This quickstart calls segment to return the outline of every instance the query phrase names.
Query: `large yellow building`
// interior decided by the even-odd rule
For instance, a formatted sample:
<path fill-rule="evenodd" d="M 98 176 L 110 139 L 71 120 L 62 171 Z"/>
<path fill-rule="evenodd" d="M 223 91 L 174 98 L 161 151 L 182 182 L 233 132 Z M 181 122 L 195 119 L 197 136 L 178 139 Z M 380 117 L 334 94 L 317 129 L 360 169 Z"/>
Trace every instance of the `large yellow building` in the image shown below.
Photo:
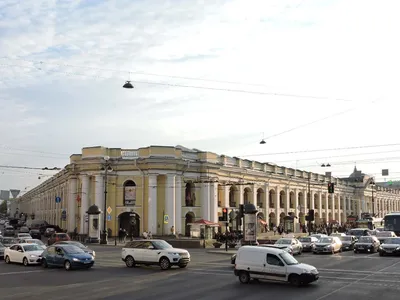
<path fill-rule="evenodd" d="M 260 219 L 270 225 L 280 224 L 285 216 L 290 214 L 295 216 L 295 228 L 299 228 L 298 223 L 304 223 L 304 217 L 309 209 L 314 209 L 316 223 L 335 221 L 341 223 L 346 222 L 348 215 L 359 215 L 363 212 L 373 212 L 381 216 L 389 212 L 400 210 L 400 198 L 399 191 L 372 184 L 373 179 L 357 170 L 348 178 L 340 179 L 279 166 L 188 149 L 180 146 L 174 147 L 152 146 L 133 150 L 99 147 L 84 147 L 81 154 L 75 154 L 70 157 L 70 164 L 57 174 L 18 199 L 19 211 L 67 229 L 71 233 L 76 227 L 81 234 L 87 234 L 86 212 L 91 205 L 96 204 L 103 212 L 100 217 L 105 218 L 104 208 L 110 208 L 106 226 L 115 234 L 117 228 L 124 228 L 135 236 L 139 235 L 144 231 L 150 231 L 154 234 L 169 234 L 174 233 L 189 235 L 189 223 L 201 219 L 217 223 L 223 207 L 235 209 L 241 204 L 250 202 L 258 207 Z M 335 194 L 329 194 L 327 190 L 328 181 L 335 184 Z"/>

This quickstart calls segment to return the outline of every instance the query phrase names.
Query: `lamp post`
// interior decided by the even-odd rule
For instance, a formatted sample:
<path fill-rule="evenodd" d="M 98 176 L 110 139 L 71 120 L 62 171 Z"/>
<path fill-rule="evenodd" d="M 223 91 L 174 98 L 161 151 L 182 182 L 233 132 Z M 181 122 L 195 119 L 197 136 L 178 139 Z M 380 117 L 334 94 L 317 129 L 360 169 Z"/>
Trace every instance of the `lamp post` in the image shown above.
<path fill-rule="evenodd" d="M 105 171 L 104 184 L 104 197 L 103 218 L 103 231 L 101 235 L 100 242 L 100 244 L 108 244 L 107 220 L 106 216 L 107 206 L 107 194 L 108 176 L 108 172 L 111 172 L 112 170 L 111 166 L 109 162 L 110 158 L 109 156 L 105 156 L 104 158 L 105 162 L 102 167 L 103 168 L 100 169 Z"/>
<path fill-rule="evenodd" d="M 370 183 L 372 191 L 372 214 L 374 218 L 375 216 L 375 203 L 374 194 L 375 182 L 373 178 L 372 179 Z"/>

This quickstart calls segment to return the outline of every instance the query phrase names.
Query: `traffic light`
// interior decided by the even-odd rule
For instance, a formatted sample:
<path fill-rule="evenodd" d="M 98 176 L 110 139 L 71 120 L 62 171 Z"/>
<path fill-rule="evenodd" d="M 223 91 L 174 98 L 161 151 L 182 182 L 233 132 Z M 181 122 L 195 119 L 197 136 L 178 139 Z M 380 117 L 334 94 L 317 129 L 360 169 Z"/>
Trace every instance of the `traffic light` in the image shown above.
<path fill-rule="evenodd" d="M 334 183 L 328 183 L 328 193 L 333 194 L 334 192 Z"/>
<path fill-rule="evenodd" d="M 244 215 L 244 206 L 245 205 L 241 204 L 239 206 L 239 218 L 242 218 Z"/>
<path fill-rule="evenodd" d="M 314 221 L 315 218 L 314 209 L 310 209 L 308 213 L 309 219 L 310 222 Z"/>
<path fill-rule="evenodd" d="M 227 208 L 223 208 L 222 211 L 223 215 L 222 216 L 222 221 L 227 222 L 228 220 L 228 210 Z"/>

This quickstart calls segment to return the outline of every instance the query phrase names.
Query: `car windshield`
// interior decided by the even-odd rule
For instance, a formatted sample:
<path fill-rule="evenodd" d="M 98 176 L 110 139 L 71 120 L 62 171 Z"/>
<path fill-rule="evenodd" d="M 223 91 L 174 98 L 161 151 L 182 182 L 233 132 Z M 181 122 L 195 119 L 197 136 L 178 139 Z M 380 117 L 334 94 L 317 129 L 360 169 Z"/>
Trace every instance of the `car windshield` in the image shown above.
<path fill-rule="evenodd" d="M 67 243 L 69 244 L 77 247 L 81 249 L 87 249 L 85 248 L 87 247 L 82 244 L 78 242 L 70 242 L 72 243 Z"/>
<path fill-rule="evenodd" d="M 20 237 L 24 237 L 31 236 L 27 233 L 19 233 L 18 236 Z"/>
<path fill-rule="evenodd" d="M 35 244 L 29 244 L 31 245 L 27 245 L 23 246 L 23 247 L 26 253 L 27 252 L 34 251 L 38 251 L 43 250 L 39 245 Z"/>
<path fill-rule="evenodd" d="M 350 236 L 343 236 L 339 238 L 343 241 L 351 241 L 352 239 L 352 237 Z"/>
<path fill-rule="evenodd" d="M 45 244 L 41 241 L 37 239 L 32 239 L 30 240 L 26 240 L 26 243 L 33 243 L 39 245 L 43 245 Z"/>
<path fill-rule="evenodd" d="M 400 244 L 400 238 L 391 238 L 386 240 L 385 239 L 385 244 Z"/>
<path fill-rule="evenodd" d="M 286 245 L 291 244 L 291 240 L 287 239 L 281 239 L 279 240 L 275 243 L 279 245 L 280 244 L 285 244 Z"/>
<path fill-rule="evenodd" d="M 332 243 L 333 239 L 332 238 L 328 238 L 324 237 L 325 238 L 321 238 L 319 241 L 319 243 Z"/>
<path fill-rule="evenodd" d="M 359 242 L 364 243 L 372 243 L 372 238 L 370 237 L 361 237 L 359 240 Z"/>
<path fill-rule="evenodd" d="M 300 263 L 293 257 L 293 256 L 286 252 L 284 253 L 283 253 L 279 255 L 287 265 L 295 265 Z"/>
<path fill-rule="evenodd" d="M 299 238 L 300 242 L 309 243 L 311 242 L 311 238 L 300 238 L 300 240 Z"/>
<path fill-rule="evenodd" d="M 67 245 L 69 246 L 63 246 L 62 248 L 66 253 L 71 254 L 77 254 L 86 253 L 83 250 L 76 246 L 72 245 Z"/>
<path fill-rule="evenodd" d="M 65 234 L 57 234 L 56 237 L 59 238 L 65 238 L 68 236 Z"/>
<path fill-rule="evenodd" d="M 174 248 L 170 244 L 164 241 L 160 241 L 162 240 L 158 241 L 154 241 L 152 242 L 157 249 L 167 249 Z"/>

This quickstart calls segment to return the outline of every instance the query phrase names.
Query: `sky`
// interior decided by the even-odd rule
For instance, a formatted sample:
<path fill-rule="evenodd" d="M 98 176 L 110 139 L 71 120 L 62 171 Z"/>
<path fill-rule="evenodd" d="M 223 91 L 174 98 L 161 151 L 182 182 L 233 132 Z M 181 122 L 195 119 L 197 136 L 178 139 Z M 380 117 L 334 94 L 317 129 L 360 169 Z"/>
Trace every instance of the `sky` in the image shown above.
<path fill-rule="evenodd" d="M 1 0 L 0 5 L 0 190 L 19 189 L 24 193 L 50 177 L 54 172 L 20 168 L 14 169 L 5 166 L 36 168 L 65 167 L 72 153 L 80 153 L 82 147 L 99 146 L 134 149 L 151 145 L 177 145 L 320 173 L 331 172 L 333 176 L 344 177 L 352 173 L 354 166 L 380 180 L 400 180 L 400 141 L 396 134 L 400 93 L 397 87 L 400 64 L 400 20 L 397 15 L 400 5 L 399 1 L 261 0 L 197 1 L 193 0 L 103 1 L 45 0 L 25 1 L 23 6 L 16 0 Z M 122 89 L 125 80 L 132 80 L 135 89 Z M 380 176 L 382 169 L 389 169 L 389 177 Z M 329 162 L 331 168 L 321 168 Z M 265 145 L 258 144 L 263 137 Z"/>

